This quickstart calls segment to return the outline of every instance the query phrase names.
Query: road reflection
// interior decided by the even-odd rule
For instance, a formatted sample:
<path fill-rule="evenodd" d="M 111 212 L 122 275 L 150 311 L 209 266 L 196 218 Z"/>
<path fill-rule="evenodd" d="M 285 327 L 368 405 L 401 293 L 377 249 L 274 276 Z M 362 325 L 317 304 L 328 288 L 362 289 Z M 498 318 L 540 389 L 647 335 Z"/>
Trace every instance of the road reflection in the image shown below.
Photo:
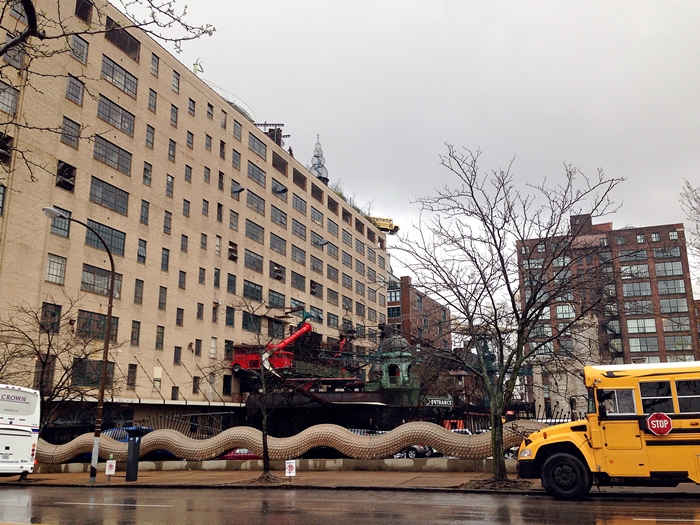
<path fill-rule="evenodd" d="M 544 496 L 489 495 L 436 492 L 345 491 L 256 489 L 252 490 L 226 489 L 161 489 L 89 487 L 59 488 L 37 487 L 4 488 L 0 492 L 0 524 L 111 525 L 163 524 L 168 525 L 327 525 L 334 523 L 358 525 L 373 524 L 407 525 L 488 523 L 513 524 L 618 525 L 638 522 L 642 525 L 658 523 L 662 525 L 700 523 L 700 511 L 696 500 L 680 500 L 590 498 L 582 502 L 559 502 Z"/>

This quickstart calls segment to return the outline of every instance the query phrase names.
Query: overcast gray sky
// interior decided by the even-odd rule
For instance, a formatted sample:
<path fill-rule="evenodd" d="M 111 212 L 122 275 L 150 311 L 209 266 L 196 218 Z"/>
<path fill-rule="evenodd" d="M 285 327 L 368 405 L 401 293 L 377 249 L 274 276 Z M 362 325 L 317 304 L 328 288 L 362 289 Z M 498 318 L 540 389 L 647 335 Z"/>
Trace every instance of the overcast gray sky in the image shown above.
<path fill-rule="evenodd" d="M 482 169 L 503 167 L 515 156 L 514 172 L 521 183 L 563 176 L 563 163 L 570 163 L 593 175 L 599 167 L 609 176 L 628 178 L 615 197 L 625 205 L 612 219 L 616 227 L 673 223 L 685 220 L 678 201 L 684 178 L 700 186 L 700 1 L 669 1 L 503 2 L 394 0 L 334 1 L 197 0 L 188 4 L 192 22 L 211 22 L 218 28 L 213 37 L 186 44 L 179 58 L 190 67 L 198 57 L 204 68 L 203 78 L 228 90 L 251 108 L 258 122 L 283 122 L 296 158 L 309 165 L 318 132 L 331 180 L 342 179 L 345 191 L 364 202 L 373 201 L 373 214 L 392 218 L 406 230 L 418 211 L 408 203 L 450 180 L 446 169 L 439 166 L 438 155 L 445 152 L 445 142 L 482 150 Z"/>

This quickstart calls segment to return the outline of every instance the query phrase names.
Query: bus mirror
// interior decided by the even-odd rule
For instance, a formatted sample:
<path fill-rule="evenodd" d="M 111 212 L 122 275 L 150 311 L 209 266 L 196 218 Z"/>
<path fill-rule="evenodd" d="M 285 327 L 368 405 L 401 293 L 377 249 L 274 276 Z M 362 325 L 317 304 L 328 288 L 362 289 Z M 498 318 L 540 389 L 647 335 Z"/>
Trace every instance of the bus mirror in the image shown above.
<path fill-rule="evenodd" d="M 607 414 L 607 409 L 605 405 L 606 395 L 609 400 L 611 394 L 607 394 L 603 389 L 599 389 L 596 391 L 596 395 L 598 403 L 598 410 L 600 419 L 606 418 Z"/>

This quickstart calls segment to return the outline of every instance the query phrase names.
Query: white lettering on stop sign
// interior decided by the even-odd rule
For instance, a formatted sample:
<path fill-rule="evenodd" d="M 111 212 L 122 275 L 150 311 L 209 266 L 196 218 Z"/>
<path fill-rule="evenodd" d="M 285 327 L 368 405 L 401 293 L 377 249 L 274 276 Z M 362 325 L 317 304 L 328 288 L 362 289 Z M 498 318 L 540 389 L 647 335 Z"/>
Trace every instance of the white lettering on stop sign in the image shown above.
<path fill-rule="evenodd" d="M 669 416 L 663 413 L 655 413 L 650 415 L 647 419 L 647 427 L 653 434 L 658 435 L 665 435 L 669 434 L 672 429 L 672 421 Z"/>

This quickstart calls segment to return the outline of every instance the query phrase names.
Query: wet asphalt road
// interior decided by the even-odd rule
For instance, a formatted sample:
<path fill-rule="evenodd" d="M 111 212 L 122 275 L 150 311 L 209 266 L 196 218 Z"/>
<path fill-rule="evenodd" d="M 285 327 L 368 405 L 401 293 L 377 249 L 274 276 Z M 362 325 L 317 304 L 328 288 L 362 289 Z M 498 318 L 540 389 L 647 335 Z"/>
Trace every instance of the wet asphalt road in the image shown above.
<path fill-rule="evenodd" d="M 700 502 L 696 499 L 648 499 L 592 498 L 582 502 L 570 503 L 558 502 L 546 496 L 485 495 L 460 493 L 368 491 L 199 489 L 138 489 L 110 488 L 2 487 L 0 491 L 0 524 L 13 524 L 128 525 L 135 524 L 274 525 L 397 524 L 405 525 L 493 523 L 504 524 L 523 524 L 610 525 L 637 523 L 641 525 L 658 523 L 663 525 L 700 523 Z"/>

